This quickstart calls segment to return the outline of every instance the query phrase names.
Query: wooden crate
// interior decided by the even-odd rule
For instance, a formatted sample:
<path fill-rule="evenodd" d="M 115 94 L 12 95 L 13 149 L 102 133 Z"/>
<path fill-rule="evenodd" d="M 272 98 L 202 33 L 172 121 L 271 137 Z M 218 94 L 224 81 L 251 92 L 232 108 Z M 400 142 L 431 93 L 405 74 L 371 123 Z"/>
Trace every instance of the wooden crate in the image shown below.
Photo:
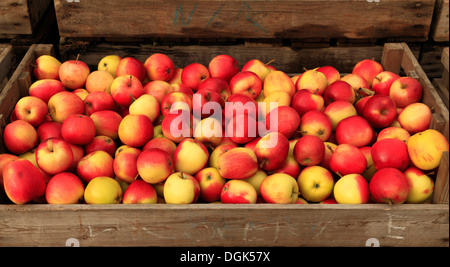
<path fill-rule="evenodd" d="M 110 37 L 137 38 L 148 37 L 171 38 L 256 38 L 279 39 L 283 38 L 294 39 L 323 38 L 363 39 L 390 38 L 408 40 L 427 40 L 429 33 L 436 0 L 407 1 L 391 0 L 376 1 L 368 0 L 291 0 L 273 1 L 251 0 L 234 0 L 230 1 L 214 0 L 187 1 L 137 0 L 124 1 L 116 0 L 80 1 L 54 0 L 60 36 L 65 37 Z M 363 14 L 365 19 L 354 20 Z"/>
<path fill-rule="evenodd" d="M 0 38 L 9 38 L 18 35 L 32 35 L 35 31 L 36 27 L 52 2 L 51 0 L 2 0 L 0 3 Z"/>
<path fill-rule="evenodd" d="M 11 76 L 15 66 L 16 59 L 12 46 L 8 44 L 0 44 L 0 92 L 9 80 L 10 75 Z"/>
<path fill-rule="evenodd" d="M 431 33 L 434 41 L 439 42 L 448 42 L 449 40 L 449 0 L 436 0 L 436 3 L 434 16 L 431 29 Z"/>
<path fill-rule="evenodd" d="M 441 97 L 448 108 L 449 104 L 449 47 L 447 47 L 442 50 L 441 62 L 442 66 L 442 77 L 433 79 L 433 84 L 435 87 L 438 93 Z"/>
<path fill-rule="evenodd" d="M 297 246 L 362 246 L 374 242 L 382 246 L 449 246 L 449 214 L 448 169 L 449 153 L 445 152 L 436 176 L 436 187 L 431 204 L 402 204 L 390 206 L 386 204 L 334 205 L 310 204 L 306 205 L 284 204 L 197 204 L 180 205 L 158 204 L 124 205 L 88 205 L 84 204 L 70 205 L 28 204 L 22 205 L 0 204 L 0 216 L 2 223 L 0 230 L 0 246 L 65 246 L 66 242 L 82 246 L 159 246 L 163 247 L 182 246 L 192 247 L 205 246 L 242 246 L 246 247 Z M 444 133 L 448 140 L 448 111 L 407 45 L 403 43 L 389 43 L 384 46 L 380 53 L 381 62 L 386 69 L 399 73 L 400 71 L 417 78 L 424 88 L 423 102 L 430 106 L 434 111 L 432 127 Z M 46 54 L 54 55 L 53 47 L 48 45 L 32 45 L 20 64 L 7 86 L 0 95 L 0 113 L 7 117 L 19 97 L 27 92 L 26 88 L 31 82 L 31 64 L 39 55 Z M 348 48 L 346 56 L 350 57 L 354 48 Z M 322 62 L 322 64 L 331 64 L 335 62 Z M 304 53 L 304 49 L 297 52 Z"/>

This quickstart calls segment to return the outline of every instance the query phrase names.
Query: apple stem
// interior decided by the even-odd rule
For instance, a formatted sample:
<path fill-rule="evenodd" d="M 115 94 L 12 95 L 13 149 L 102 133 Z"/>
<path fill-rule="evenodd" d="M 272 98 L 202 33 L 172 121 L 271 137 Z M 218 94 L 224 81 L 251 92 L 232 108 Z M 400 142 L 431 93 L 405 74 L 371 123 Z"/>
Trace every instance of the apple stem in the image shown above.
<path fill-rule="evenodd" d="M 342 177 L 342 175 L 339 171 L 335 173 L 338 175 L 341 179 Z"/>
<path fill-rule="evenodd" d="M 132 75 L 130 75 L 129 83 L 129 87 L 131 87 L 132 81 Z"/>
<path fill-rule="evenodd" d="M 327 145 L 327 147 L 330 151 L 331 153 L 335 153 L 334 152 L 333 148 L 329 145 Z"/>
<path fill-rule="evenodd" d="M 273 59 L 264 64 L 266 65 L 266 66 L 271 64 L 271 63 L 275 62 L 275 59 Z"/>
<path fill-rule="evenodd" d="M 80 54 L 77 54 L 76 61 L 77 62 L 78 62 Z"/>
<path fill-rule="evenodd" d="M 303 69 L 305 72 L 309 70 L 305 67 L 303 67 Z"/>

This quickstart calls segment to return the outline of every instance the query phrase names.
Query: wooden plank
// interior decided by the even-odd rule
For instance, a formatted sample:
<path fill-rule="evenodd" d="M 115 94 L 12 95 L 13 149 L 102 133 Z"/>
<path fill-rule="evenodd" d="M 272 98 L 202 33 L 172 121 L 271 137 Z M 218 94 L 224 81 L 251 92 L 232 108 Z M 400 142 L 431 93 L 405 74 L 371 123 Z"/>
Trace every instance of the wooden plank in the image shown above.
<path fill-rule="evenodd" d="M 32 34 L 35 27 L 42 17 L 50 4 L 51 0 L 2 0 L 0 3 L 0 36 L 5 35 L 11 35 Z"/>
<path fill-rule="evenodd" d="M 448 204 L 449 202 L 449 171 L 448 173 L 449 165 L 449 152 L 447 151 L 448 152 L 444 152 L 439 166 L 438 169 L 438 176 L 436 179 L 434 192 L 433 197 L 433 203 L 437 203 Z"/>
<path fill-rule="evenodd" d="M 249 0 L 245 1 L 239 0 L 226 1 L 220 0 L 208 0 L 188 1 L 134 0 L 124 1 L 116 0 L 78 1 L 54 0 L 60 35 L 64 37 L 151 37 L 228 38 L 345 38 L 353 39 L 404 38 L 426 41 L 430 30 L 435 0 L 407 1 L 392 0 L 372 1 L 331 0 L 289 0 L 275 1 Z M 364 18 L 355 23 L 355 17 L 364 14 Z M 114 18 L 114 24 L 106 22 Z"/>
<path fill-rule="evenodd" d="M 7 44 L 0 44 L 0 91 L 1 91 L 8 80 L 8 75 L 11 74 L 14 69 L 15 61 L 15 55 L 12 46 Z"/>
<path fill-rule="evenodd" d="M 434 41 L 439 42 L 448 42 L 449 40 L 449 0 L 437 0 L 436 2 L 435 13 L 432 23 L 432 36 Z"/>
<path fill-rule="evenodd" d="M 67 239 L 77 240 L 80 246 L 183 246 L 191 247 L 206 246 L 253 246 L 257 247 L 276 246 L 366 246 L 367 239 L 376 238 L 381 246 L 448 246 L 449 227 L 448 205 L 442 204 L 389 205 L 379 204 L 353 205 L 330 205 L 312 204 L 306 205 L 284 204 L 260 204 L 238 205 L 216 204 L 164 205 L 155 204 L 139 205 L 50 205 L 0 206 L 0 211 L 3 221 L 0 231 L 0 246 L 65 246 Z"/>

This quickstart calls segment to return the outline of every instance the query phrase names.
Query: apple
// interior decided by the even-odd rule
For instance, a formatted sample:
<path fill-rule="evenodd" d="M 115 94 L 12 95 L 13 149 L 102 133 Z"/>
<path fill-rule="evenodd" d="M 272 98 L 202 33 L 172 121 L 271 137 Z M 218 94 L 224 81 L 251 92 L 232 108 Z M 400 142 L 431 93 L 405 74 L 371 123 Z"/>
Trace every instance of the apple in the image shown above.
<path fill-rule="evenodd" d="M 124 75 L 116 77 L 111 85 L 111 95 L 117 104 L 124 106 L 129 107 L 133 100 L 138 99 L 143 93 L 144 95 L 144 90 L 142 84 L 138 78 L 132 75 Z"/>
<path fill-rule="evenodd" d="M 372 86 L 373 81 L 377 74 L 381 73 L 383 70 L 383 68 L 381 64 L 374 60 L 369 59 L 366 59 L 359 61 L 354 67 L 352 71 L 353 74 L 355 74 L 359 75 L 365 79 L 370 87 Z"/>
<path fill-rule="evenodd" d="M 221 122 L 211 116 L 200 121 L 195 127 L 193 134 L 195 140 L 199 141 L 209 148 L 213 148 L 217 146 L 221 143 L 223 134 L 222 133 L 222 126 Z"/>
<path fill-rule="evenodd" d="M 248 71 L 244 71 L 238 73 L 232 77 L 229 83 L 229 86 L 233 95 L 235 93 L 240 93 L 248 96 L 255 100 L 261 92 L 262 88 L 262 83 L 259 77 L 254 72 Z"/>
<path fill-rule="evenodd" d="M 229 55 L 223 54 L 215 56 L 209 63 L 208 68 L 211 77 L 216 77 L 221 78 L 228 82 L 232 79 L 232 77 L 239 73 L 239 68 L 238 63 L 236 59 Z"/>
<path fill-rule="evenodd" d="M 332 83 L 341 79 L 339 71 L 334 67 L 332 66 L 323 66 L 318 68 L 315 70 L 324 74 L 328 82 L 328 85 L 332 84 Z"/>
<path fill-rule="evenodd" d="M 46 103 L 38 97 L 32 96 L 24 96 L 18 100 L 18 101 L 15 105 L 13 112 L 16 119 L 22 120 L 30 123 L 33 127 L 37 127 L 45 121 L 48 114 L 48 107 Z"/>
<path fill-rule="evenodd" d="M 5 127 L 3 133 L 3 140 L 6 147 L 10 152 L 17 155 L 25 152 L 33 148 L 37 144 L 38 138 L 37 132 L 35 128 L 29 123 L 25 121 L 21 120 L 16 120 L 9 123 Z"/>
<path fill-rule="evenodd" d="M 193 176 L 186 173 L 180 172 L 174 172 L 165 180 L 163 192 L 165 201 L 168 204 L 188 204 L 193 203 L 197 201 L 200 195 L 200 186 L 197 180 Z"/>
<path fill-rule="evenodd" d="M 301 118 L 297 111 L 293 108 L 289 106 L 279 106 L 268 113 L 265 121 L 266 125 L 266 129 L 270 131 L 276 131 L 282 134 L 287 138 L 291 138 L 298 129 L 301 124 Z"/>
<path fill-rule="evenodd" d="M 227 124 L 225 129 L 226 131 L 226 136 L 230 138 L 234 142 L 238 144 L 244 144 L 249 142 L 254 139 L 257 135 L 257 121 L 252 117 L 248 115 L 244 114 L 238 114 L 232 118 Z"/>
<path fill-rule="evenodd" d="M 337 126 L 340 121 L 346 118 L 353 116 L 358 115 L 355 106 L 350 103 L 347 101 L 339 101 L 339 100 L 333 102 L 326 106 L 323 112 L 330 118 L 332 126 L 332 130 L 335 131 Z"/>
<path fill-rule="evenodd" d="M 3 153 L 1 154 L 0 155 L 0 192 L 2 192 L 4 191 L 3 182 L 3 169 L 5 165 L 13 160 L 18 159 L 20 158 L 16 155 L 11 154 L 7 153 Z"/>
<path fill-rule="evenodd" d="M 225 107 L 224 111 L 226 120 L 229 120 L 238 114 L 247 114 L 252 117 L 256 120 L 258 117 L 258 105 L 256 101 L 249 96 L 244 94 L 238 93 L 234 93 L 228 97 L 226 104 L 225 102 Z"/>
<path fill-rule="evenodd" d="M 122 200 L 122 189 L 119 183 L 114 179 L 108 176 L 100 176 L 92 179 L 87 185 L 85 189 L 84 196 L 85 202 L 88 204 L 119 204 Z"/>
<path fill-rule="evenodd" d="M 369 123 L 373 128 L 384 128 L 390 125 L 397 116 L 396 106 L 394 102 L 390 97 L 382 95 L 374 95 L 366 102 L 362 111 L 362 115 Z"/>
<path fill-rule="evenodd" d="M 324 96 L 313 93 L 308 90 L 300 90 L 295 93 L 295 94 L 292 99 L 292 101 L 291 105 L 298 113 L 301 116 L 308 111 L 313 110 L 323 111 L 325 105 L 323 97 Z"/>
<path fill-rule="evenodd" d="M 94 71 L 89 74 L 86 80 L 85 86 L 86 90 L 90 93 L 99 91 L 104 92 L 110 94 L 110 89 L 113 82 L 115 78 L 111 73 L 105 70 L 96 70 L 98 71 Z"/>
<path fill-rule="evenodd" d="M 253 175 L 245 179 L 241 179 L 251 184 L 255 189 L 258 197 L 261 197 L 260 190 L 260 186 L 263 180 L 268 176 L 267 172 L 261 169 L 258 169 L 256 173 Z"/>
<path fill-rule="evenodd" d="M 147 83 L 144 84 L 143 87 L 144 94 L 148 94 L 153 96 L 161 103 L 164 96 L 170 92 L 172 91 L 172 87 L 168 82 L 164 81 L 157 80 L 155 81 L 151 81 Z"/>
<path fill-rule="evenodd" d="M 384 168 L 377 171 L 372 177 L 370 181 L 369 186 L 370 193 L 372 197 L 375 201 L 379 203 L 400 204 L 406 201 L 410 191 L 410 187 L 407 179 L 403 172 L 395 168 Z"/>
<path fill-rule="evenodd" d="M 183 68 L 175 67 L 173 73 L 174 71 L 172 78 L 168 81 L 167 82 L 171 85 L 182 84 L 181 79 L 181 75 Z"/>
<path fill-rule="evenodd" d="M 174 169 L 174 162 L 171 155 L 167 152 L 158 148 L 151 148 L 142 151 L 137 159 L 137 169 L 139 174 L 142 179 L 148 183 L 155 184 L 165 181 Z"/>
<path fill-rule="evenodd" d="M 198 88 L 198 90 L 205 89 L 209 89 L 215 91 L 220 94 L 221 97 L 225 102 L 232 93 L 229 85 L 227 81 L 224 79 L 216 77 L 209 77 L 201 82 Z M 188 86 L 189 90 L 191 90 Z"/>
<path fill-rule="evenodd" d="M 426 201 L 433 194 L 434 190 L 434 181 L 427 175 L 421 170 L 415 167 L 411 166 L 403 172 L 407 179 L 410 187 L 410 191 L 405 203 L 422 203 Z"/>
<path fill-rule="evenodd" d="M 116 68 L 116 77 L 124 76 L 128 76 L 129 77 L 131 75 L 135 77 L 142 83 L 147 77 L 147 72 L 146 68 L 143 63 L 139 60 L 133 57 L 125 57 L 120 60 Z"/>
<path fill-rule="evenodd" d="M 397 107 L 405 107 L 410 104 L 418 102 L 421 100 L 423 91 L 421 84 L 415 79 L 411 77 L 401 77 L 393 82 L 390 88 L 389 95 L 392 99 Z"/>
<path fill-rule="evenodd" d="M 192 89 L 186 85 L 184 84 L 178 83 L 176 84 L 170 84 L 170 88 L 168 88 L 168 92 L 180 92 L 184 93 L 190 97 L 192 100 L 194 93 Z M 208 79 L 210 79 L 209 77 Z M 228 87 L 228 84 L 227 85 Z"/>
<path fill-rule="evenodd" d="M 88 75 L 89 77 L 90 71 L 89 67 L 84 61 L 78 61 L 78 56 L 76 60 L 69 60 L 62 63 L 59 69 L 59 76 L 60 80 L 66 88 L 72 89 L 72 90 L 80 88 L 84 88 Z"/>
<path fill-rule="evenodd" d="M 192 99 L 186 94 L 182 92 L 170 92 L 164 96 L 160 104 L 160 114 L 163 116 L 167 116 L 170 112 L 172 108 L 172 110 L 179 109 L 185 109 L 190 112 L 192 109 Z"/>
<path fill-rule="evenodd" d="M 37 58 L 35 62 L 35 66 L 33 69 L 33 73 L 34 77 L 38 80 L 48 79 L 52 79 L 59 80 L 59 71 L 61 64 L 59 60 L 54 57 L 50 55 L 42 55 Z"/>
<path fill-rule="evenodd" d="M 442 156 L 443 151 L 449 151 L 449 145 L 448 141 L 443 134 L 436 130 L 432 129 L 427 130 L 414 134 L 408 139 L 407 144 L 408 153 L 411 161 L 416 167 L 422 170 L 432 170 L 439 166 Z"/>
<path fill-rule="evenodd" d="M 6 194 L 11 201 L 16 204 L 24 204 L 41 197 L 45 194 L 46 183 L 42 174 L 37 167 L 35 167 L 28 159 L 13 159 L 12 161 L 6 164 L 3 168 L 3 183 Z"/>
<path fill-rule="evenodd" d="M 213 90 L 209 89 L 203 89 L 197 90 L 193 97 L 192 108 L 194 117 L 199 118 L 205 118 L 211 116 L 218 118 L 219 115 L 221 115 L 223 107 L 224 107 L 225 103 L 219 93 Z"/>
<path fill-rule="evenodd" d="M 139 174 L 138 172 L 137 161 L 138 158 L 141 153 L 140 149 L 133 147 L 125 147 L 113 157 L 113 170 L 116 178 L 126 183 L 130 183 L 137 179 Z"/>
<path fill-rule="evenodd" d="M 288 75 L 282 71 L 276 70 L 277 71 L 272 71 L 268 74 L 264 80 L 263 87 L 263 91 L 264 97 L 268 97 L 271 93 L 279 91 L 287 93 L 291 98 L 292 98 L 296 91 L 296 89 L 295 85 Z"/>
<path fill-rule="evenodd" d="M 71 165 L 67 171 L 73 172 L 74 173 L 76 172 L 76 168 L 79 161 L 80 160 L 85 156 L 84 147 L 82 146 L 71 144 L 69 143 L 72 150 L 73 156 L 73 160 Z"/>
<path fill-rule="evenodd" d="M 390 71 L 382 71 L 375 76 L 373 81 L 372 84 L 372 90 L 375 91 L 375 94 L 379 94 L 389 96 L 390 92 L 390 88 L 393 82 L 399 78 L 400 78 L 400 76 Z"/>
<path fill-rule="evenodd" d="M 347 174 L 339 179 L 334 185 L 333 194 L 335 199 L 337 203 L 342 204 L 364 204 L 369 202 L 369 184 L 363 176 L 359 174 Z"/>
<path fill-rule="evenodd" d="M 160 53 L 154 53 L 145 60 L 144 65 L 147 73 L 147 77 L 152 81 L 156 80 L 169 81 L 173 76 L 175 72 L 175 67 L 173 62 L 167 55 Z"/>
<path fill-rule="evenodd" d="M 400 140 L 406 143 L 408 140 L 410 136 L 409 132 L 406 129 L 397 127 L 390 126 L 385 128 L 384 128 L 378 133 L 377 137 L 377 141 L 384 139 L 391 138 Z"/>
<path fill-rule="evenodd" d="M 325 153 L 324 158 L 320 164 L 318 165 L 330 170 L 329 164 L 331 157 L 331 156 L 336 148 L 337 146 L 338 145 L 332 142 L 325 141 L 324 143 L 325 147 Z"/>
<path fill-rule="evenodd" d="M 113 160 L 114 162 L 113 157 L 108 153 L 102 150 L 98 150 L 90 153 L 82 157 L 78 162 L 76 169 L 76 174 L 84 183 L 88 183 L 96 177 L 106 176 L 114 178 Z"/>
<path fill-rule="evenodd" d="M 409 166 L 409 157 L 406 143 L 398 139 L 387 138 L 389 139 L 383 139 L 376 142 L 373 145 L 371 149 L 371 155 L 374 163 L 377 170 L 384 168 L 396 168 L 403 171 Z"/>
<path fill-rule="evenodd" d="M 173 157 L 175 151 L 177 146 L 174 142 L 166 138 L 158 137 L 156 137 L 147 142 L 142 149 L 143 151 L 147 149 L 154 148 L 158 148 L 167 152 Z"/>
<path fill-rule="evenodd" d="M 353 115 L 342 120 L 337 124 L 335 132 L 336 134 L 336 139 L 338 144 L 351 144 L 357 147 L 366 146 L 372 141 L 373 137 L 373 130 L 370 125 L 368 121 L 364 118 L 358 115 Z"/>
<path fill-rule="evenodd" d="M 188 86 L 195 92 L 198 88 L 202 81 L 210 77 L 210 74 L 208 68 L 207 68 L 203 65 L 199 63 L 191 63 L 183 68 L 183 70 L 181 74 L 181 78 L 182 84 L 184 84 Z"/>
<path fill-rule="evenodd" d="M 195 178 L 198 182 L 200 186 L 200 199 L 206 202 L 212 202 L 220 200 L 220 196 L 222 189 L 226 182 L 226 180 L 222 177 L 220 175 L 217 169 L 213 167 L 206 167 L 201 170 L 195 174 Z"/>
<path fill-rule="evenodd" d="M 325 91 L 328 86 L 328 81 L 326 77 L 323 73 L 316 70 L 306 70 L 297 81 L 295 85 L 297 91 L 305 89 L 306 90 L 310 91 L 311 93 L 315 93 L 319 95 L 323 95 Z"/>
<path fill-rule="evenodd" d="M 357 100 L 354 104 L 354 106 L 358 115 L 362 115 L 362 112 L 366 103 L 372 96 L 370 95 L 366 96 L 365 96 Z"/>
<path fill-rule="evenodd" d="M 141 179 L 137 179 L 130 183 L 130 184 L 124 192 L 122 202 L 124 204 L 153 204 L 157 203 L 157 199 L 158 199 L 156 191 L 152 185 L 146 182 Z"/>
<path fill-rule="evenodd" d="M 359 90 L 360 88 L 364 88 L 369 89 L 370 87 L 369 83 L 361 76 L 357 74 L 352 73 L 344 75 L 341 79 L 341 81 L 344 81 L 350 84 L 355 92 Z"/>
<path fill-rule="evenodd" d="M 233 204 L 255 204 L 257 200 L 257 193 L 254 187 L 248 182 L 241 180 L 229 180 L 223 187 L 220 195 L 220 199 L 222 203 Z"/>
<path fill-rule="evenodd" d="M 208 164 L 210 167 L 214 167 L 217 168 L 217 164 L 219 156 L 224 153 L 233 148 L 238 147 L 238 145 L 234 143 L 228 143 L 226 144 L 220 144 L 214 148 L 210 154 L 209 161 L 208 159 Z"/>
<path fill-rule="evenodd" d="M 193 117 L 191 113 L 185 110 L 181 109 L 180 110 L 176 110 L 172 113 L 170 113 L 166 116 L 164 118 L 161 125 L 162 129 L 163 135 L 170 140 L 176 143 L 180 143 L 183 140 L 189 137 L 193 137 Z"/>
<path fill-rule="evenodd" d="M 264 136 L 257 142 L 255 147 L 254 152 L 258 160 L 259 166 L 261 168 L 268 171 L 272 171 L 277 169 L 283 166 L 285 162 L 289 152 L 289 142 L 287 137 L 282 134 L 278 132 L 271 132 Z"/>
<path fill-rule="evenodd" d="M 355 101 L 356 97 L 355 92 L 349 83 L 339 80 L 330 84 L 325 90 L 323 94 L 323 95 L 325 106 L 332 102 L 339 100 L 347 101 L 353 104 Z"/>
<path fill-rule="evenodd" d="M 71 114 L 63 121 L 61 129 L 61 134 L 65 140 L 72 144 L 79 145 L 86 145 L 92 141 L 96 134 L 96 127 L 94 122 L 91 117 L 86 115 L 80 114 Z"/>
<path fill-rule="evenodd" d="M 248 61 L 247 61 L 243 67 L 242 67 L 241 71 L 251 71 L 258 75 L 258 76 L 263 84 L 266 77 L 270 72 L 271 71 L 268 67 L 268 64 L 264 63 L 261 61 L 257 59 L 252 59 Z"/>
<path fill-rule="evenodd" d="M 325 155 L 325 147 L 324 143 L 318 136 L 312 135 L 306 135 L 299 138 L 294 147 L 293 154 L 295 159 L 300 165 L 304 166 L 308 166 L 317 165 L 321 163 Z"/>
<path fill-rule="evenodd" d="M 270 111 L 279 106 L 290 106 L 291 100 L 292 97 L 286 92 L 284 91 L 274 91 L 266 96 L 263 100 L 263 101 L 258 103 L 258 107 L 259 115 L 261 118 L 265 118 Z"/>
<path fill-rule="evenodd" d="M 84 148 L 85 154 L 89 154 L 91 152 L 99 150 L 102 150 L 108 153 L 112 156 L 114 156 L 116 149 L 117 149 L 115 141 L 110 137 L 101 135 L 96 135 L 92 140 L 92 141 L 85 145 Z"/>
<path fill-rule="evenodd" d="M 48 204 L 75 204 L 82 203 L 84 194 L 84 186 L 81 180 L 77 176 L 70 172 L 62 172 L 53 176 L 48 183 L 46 187 L 45 196 L 46 200 Z"/>
<path fill-rule="evenodd" d="M 122 58 L 120 56 L 116 55 L 110 55 L 103 57 L 99 62 L 97 66 L 97 70 L 102 70 L 107 71 L 115 78 L 117 77 L 116 72 L 117 67 Z"/>
<path fill-rule="evenodd" d="M 201 142 L 191 138 L 187 138 L 179 143 L 174 153 L 173 159 L 174 163 L 175 170 L 192 175 L 193 175 L 205 167 L 208 162 L 209 158 L 209 153 L 205 145 Z"/>
<path fill-rule="evenodd" d="M 334 199 L 336 198 L 331 197 L 327 199 L 320 202 L 318 203 L 321 204 L 338 204 L 336 200 Z M 307 200 L 304 201 L 307 203 L 298 203 L 301 204 L 309 204 L 305 201 Z"/>
<path fill-rule="evenodd" d="M 299 131 L 303 136 L 308 135 L 314 135 L 318 137 L 323 141 L 327 141 L 330 137 L 332 133 L 333 129 L 332 128 L 332 124 L 331 119 L 322 111 L 312 110 L 307 112 L 301 117 L 301 121 L 299 127 Z"/>
<path fill-rule="evenodd" d="M 82 99 L 72 92 L 67 91 L 63 91 L 55 94 L 49 99 L 48 104 L 48 109 L 50 117 L 53 121 L 62 123 L 69 115 L 74 114 L 85 114 L 85 104 Z"/>
<path fill-rule="evenodd" d="M 301 171 L 297 179 L 298 186 L 299 190 L 301 196 L 308 201 L 315 202 L 319 202 L 324 200 L 328 198 L 332 194 L 334 185 L 334 181 L 333 176 L 330 171 L 325 168 L 321 166 L 308 166 Z"/>
<path fill-rule="evenodd" d="M 36 149 L 36 162 L 39 168 L 45 172 L 49 174 L 54 175 L 61 172 L 67 171 L 71 167 L 73 160 L 73 154 L 71 146 L 68 142 L 62 139 L 58 138 L 49 138 L 39 144 Z"/>
<path fill-rule="evenodd" d="M 151 120 L 147 116 L 139 114 L 129 114 L 124 117 L 121 121 L 118 128 L 118 136 L 122 143 L 135 147 L 141 147 L 145 145 L 149 140 L 153 138 L 153 126 Z"/>
<path fill-rule="evenodd" d="M 115 111 L 117 108 L 116 103 L 113 98 L 109 93 L 101 91 L 97 91 L 90 93 L 84 98 L 85 108 L 85 113 L 88 115 L 92 115 L 94 112 L 102 110 L 111 110 Z"/>
<path fill-rule="evenodd" d="M 339 144 L 334 150 L 331 156 L 329 163 L 330 169 L 335 173 L 340 176 L 344 176 L 348 174 L 362 174 L 365 170 L 367 166 L 367 161 L 364 155 L 359 148 L 351 144 Z"/>
<path fill-rule="evenodd" d="M 86 89 L 82 88 L 79 88 L 72 91 L 72 92 L 78 96 L 78 97 L 84 101 L 87 95 L 89 95 L 89 93 Z"/>
<path fill-rule="evenodd" d="M 409 134 L 413 134 L 427 130 L 430 126 L 431 121 L 432 117 L 432 112 L 430 108 L 425 104 L 420 102 L 415 102 L 417 103 L 412 103 L 408 105 L 402 109 L 398 116 L 398 120 L 402 128 L 406 130 Z"/>
<path fill-rule="evenodd" d="M 288 156 L 285 161 L 283 165 L 279 168 L 278 168 L 272 172 L 275 173 L 284 173 L 289 175 L 293 177 L 298 177 L 299 174 L 301 170 L 301 166 L 300 165 L 295 159 L 293 156 Z"/>
<path fill-rule="evenodd" d="M 31 96 L 34 96 L 39 98 L 45 102 L 47 104 L 50 98 L 55 94 L 59 92 L 66 91 L 65 87 L 64 86 L 61 81 L 53 79 L 41 79 L 43 80 L 38 80 L 31 84 L 31 85 L 28 90 L 28 94 Z"/>
<path fill-rule="evenodd" d="M 289 175 L 282 173 L 276 173 L 266 177 L 261 183 L 260 188 L 260 193 L 262 197 L 266 203 L 276 203 L 285 204 L 294 203 L 298 200 L 299 188 L 296 179 Z"/>
<path fill-rule="evenodd" d="M 95 125 L 96 131 L 96 135 L 104 135 L 110 137 L 114 140 L 118 140 L 118 129 L 121 122 L 123 118 L 117 112 L 110 110 L 100 110 L 102 111 L 97 111 L 90 115 L 90 117 L 93 121 Z"/>
<path fill-rule="evenodd" d="M 254 152 L 250 149 L 242 147 L 235 147 L 237 148 L 232 148 L 227 151 L 223 153 L 218 157 L 217 164 L 217 168 L 221 176 L 226 179 L 243 179 L 248 178 L 255 174 L 258 170 L 258 163 L 257 158 Z"/>

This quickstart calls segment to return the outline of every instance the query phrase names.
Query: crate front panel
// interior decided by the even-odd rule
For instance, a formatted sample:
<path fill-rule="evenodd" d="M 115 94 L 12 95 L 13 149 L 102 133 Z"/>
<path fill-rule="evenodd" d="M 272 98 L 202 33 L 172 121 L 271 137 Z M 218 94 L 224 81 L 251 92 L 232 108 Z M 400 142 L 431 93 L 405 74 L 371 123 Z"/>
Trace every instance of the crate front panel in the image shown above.
<path fill-rule="evenodd" d="M 171 37 L 194 38 L 357 38 L 413 38 L 426 39 L 430 29 L 435 0 L 412 1 L 386 0 L 381 1 L 363 0 L 356 1 L 344 0 L 294 0 L 272 1 L 257 0 L 237 1 L 210 0 L 204 1 L 183 1 L 133 0 L 129 1 L 111 0 L 88 1 L 82 0 L 54 0 L 60 35 L 66 37 Z"/>

